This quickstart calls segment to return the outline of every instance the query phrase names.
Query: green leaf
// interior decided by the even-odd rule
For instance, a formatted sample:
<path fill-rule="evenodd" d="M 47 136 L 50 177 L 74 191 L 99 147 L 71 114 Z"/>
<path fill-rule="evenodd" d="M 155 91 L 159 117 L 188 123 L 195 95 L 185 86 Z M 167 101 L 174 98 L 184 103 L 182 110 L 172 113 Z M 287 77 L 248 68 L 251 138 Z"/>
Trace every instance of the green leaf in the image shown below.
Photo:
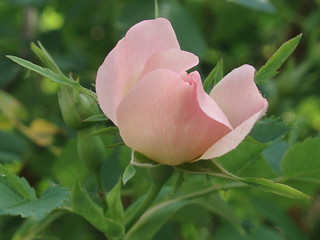
<path fill-rule="evenodd" d="M 138 152 L 133 150 L 131 159 L 131 163 L 133 166 L 146 167 L 146 168 L 155 167 L 159 166 L 160 164 L 153 161 L 142 154 Z"/>
<path fill-rule="evenodd" d="M 105 128 L 99 129 L 98 130 L 91 132 L 88 136 L 88 137 L 101 135 L 106 134 L 115 134 L 119 133 L 119 129 L 116 127 L 109 127 Z"/>
<path fill-rule="evenodd" d="M 108 118 L 103 114 L 97 114 L 99 115 L 94 115 L 87 118 L 82 121 L 89 122 L 103 122 L 108 120 Z"/>
<path fill-rule="evenodd" d="M 255 74 L 255 80 L 256 82 L 260 82 L 264 80 L 269 79 L 273 77 L 278 73 L 277 71 L 289 57 L 293 52 L 296 48 L 303 34 L 299 34 L 299 35 L 291 39 L 280 46 L 280 47 L 274 54 L 267 62 L 264 66 L 262 66 L 260 70 Z"/>
<path fill-rule="evenodd" d="M 214 86 L 223 78 L 223 59 L 221 59 L 212 70 L 205 80 L 204 81 L 203 86 L 206 92 L 209 94 L 213 87 Z"/>
<path fill-rule="evenodd" d="M 246 178 L 237 176 L 231 173 L 226 169 L 225 169 L 217 163 L 207 160 L 205 161 L 199 161 L 195 163 L 181 165 L 175 167 L 181 170 L 186 171 L 192 173 L 201 174 L 205 174 L 218 177 L 222 177 L 246 183 L 263 191 L 270 192 L 291 198 L 304 199 L 309 199 L 310 197 L 303 193 L 293 188 L 286 185 L 274 182 L 268 179 L 262 178 L 258 178 L 250 177 Z"/>
<path fill-rule="evenodd" d="M 50 55 L 43 46 L 39 40 L 38 42 L 39 48 L 36 44 L 32 43 L 31 44 L 31 48 L 32 50 L 38 57 L 43 63 L 43 64 L 56 73 L 61 74 L 63 74 L 62 73 L 58 66 Z"/>
<path fill-rule="evenodd" d="M 282 159 L 282 164 L 281 164 L 283 176 L 290 179 L 293 178 L 296 180 L 306 181 L 313 182 L 319 182 L 320 176 L 320 163 L 319 159 L 320 153 L 320 138 L 315 138 L 313 139 L 308 139 L 301 143 L 298 143 L 289 148 L 289 149 Z"/>
<path fill-rule="evenodd" d="M 20 178 L 7 170 L 1 163 L 0 166 L 0 183 L 3 188 L 7 188 L 9 192 L 14 192 L 15 194 L 10 195 L 12 196 L 17 194 L 18 196 L 24 200 L 36 200 L 36 195 L 35 191 L 24 178 Z M 1 197 L 6 197 L 6 195 L 1 193 Z M 20 200 L 22 199 L 17 199 Z"/>
<path fill-rule="evenodd" d="M 22 59 L 18 57 L 12 56 L 6 56 L 10 59 L 20 65 L 24 67 L 41 75 L 50 79 L 54 82 L 66 85 L 71 87 L 75 87 L 77 83 L 72 80 L 61 74 L 58 74 L 47 68 L 43 68 L 26 60 Z"/>
<path fill-rule="evenodd" d="M 281 139 L 290 129 L 287 125 L 280 120 L 281 119 L 270 117 L 272 118 L 264 118 L 257 122 L 254 127 L 251 131 L 249 135 L 250 136 L 256 140 L 262 143 L 266 143 L 275 141 Z"/>
<path fill-rule="evenodd" d="M 105 217 L 103 213 L 103 209 L 98 205 L 91 199 L 86 191 L 81 186 L 79 181 L 76 181 L 73 188 L 72 195 L 72 199 L 73 211 L 78 214 L 82 216 L 90 222 L 95 228 L 104 233 L 107 237 L 114 238 L 121 238 L 124 234 L 124 229 L 123 225 L 117 222 L 112 219 Z"/>
<path fill-rule="evenodd" d="M 122 177 L 123 185 L 124 185 L 135 175 L 136 171 L 136 169 L 129 163 L 124 172 Z"/>
<path fill-rule="evenodd" d="M 124 214 L 123 206 L 121 198 L 121 188 L 122 182 L 120 179 L 117 184 L 114 187 L 107 195 L 106 199 L 108 208 L 106 213 L 106 217 L 114 220 L 117 222 L 122 222 L 123 218 L 123 212 Z"/>
<path fill-rule="evenodd" d="M 0 193 L 1 191 L 0 200 L 0 214 L 20 215 L 22 217 L 36 217 L 40 218 L 54 209 L 62 206 L 62 202 L 68 199 L 69 194 L 67 189 L 63 187 L 57 186 L 53 186 L 47 189 L 45 193 L 41 195 L 41 197 L 37 199 L 34 189 L 29 186 L 28 182 L 24 178 L 20 178 L 6 170 L 0 163 Z"/>
<path fill-rule="evenodd" d="M 263 150 L 267 148 L 269 144 L 260 144 L 252 142 L 245 140 L 234 150 L 214 160 L 224 167 L 228 171 L 232 173 L 240 176 L 257 176 L 255 172 L 251 172 L 251 175 L 247 171 L 245 175 L 242 174 L 249 168 L 252 168 L 252 165 L 259 164 L 260 157 Z"/>
<path fill-rule="evenodd" d="M 263 191 L 270 192 L 283 196 L 290 198 L 299 199 L 310 199 L 310 197 L 302 192 L 287 185 L 279 183 L 274 182 L 268 179 L 258 178 L 240 178 L 241 181 L 253 186 Z"/>
<path fill-rule="evenodd" d="M 288 143 L 284 141 L 276 141 L 266 149 L 263 152 L 263 156 L 267 161 L 268 163 L 272 168 L 274 170 L 279 174 L 281 174 L 281 161 L 284 155 L 288 149 Z"/>

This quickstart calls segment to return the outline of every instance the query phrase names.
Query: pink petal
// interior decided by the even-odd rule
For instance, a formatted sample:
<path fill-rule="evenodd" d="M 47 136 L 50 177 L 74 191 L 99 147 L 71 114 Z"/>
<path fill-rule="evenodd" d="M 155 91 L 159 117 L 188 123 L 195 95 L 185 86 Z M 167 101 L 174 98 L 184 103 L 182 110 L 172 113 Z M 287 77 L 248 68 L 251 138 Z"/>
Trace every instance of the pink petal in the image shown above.
<path fill-rule="evenodd" d="M 199 105 L 199 106 L 206 115 L 211 118 L 221 123 L 226 126 L 230 129 L 233 129 L 227 118 L 224 113 L 213 99 L 204 91 L 199 73 L 195 71 L 189 74 L 189 76 L 193 81 L 197 83 L 197 98 Z"/>
<path fill-rule="evenodd" d="M 120 133 L 126 145 L 142 153 L 151 159 L 160 163 L 171 165 L 175 165 L 194 160 L 203 154 L 211 145 L 230 131 L 228 127 L 216 121 L 203 112 L 199 105 L 197 97 L 197 83 L 192 81 L 185 81 L 177 74 L 168 70 L 160 69 L 145 75 L 135 86 L 122 101 L 118 108 L 117 117 Z"/>
<path fill-rule="evenodd" d="M 170 50 L 155 53 L 149 58 L 146 64 L 142 75 L 157 69 L 167 69 L 177 73 L 184 73 L 189 69 L 197 65 L 199 61 L 197 56 L 189 52 L 184 51 L 177 49 L 168 49 Z"/>
<path fill-rule="evenodd" d="M 232 71 L 221 80 L 213 89 L 210 94 L 210 95 L 215 101 L 219 106 L 225 114 L 234 128 L 262 109 L 266 101 L 261 95 L 254 81 L 254 76 L 255 70 L 252 66 L 248 65 L 244 65 L 238 68 L 237 68 Z"/>
<path fill-rule="evenodd" d="M 98 70 L 96 81 L 96 90 L 100 107 L 107 117 L 109 117 L 117 126 L 116 110 L 122 99 L 137 81 L 139 81 L 140 77 L 148 58 L 153 54 L 160 51 L 165 51 L 169 49 L 180 49 L 175 33 L 169 21 L 163 18 L 158 18 L 158 19 L 142 21 L 129 29 L 125 37 L 119 41 L 115 48 L 108 55 Z"/>
<path fill-rule="evenodd" d="M 226 76 L 215 86 L 210 95 L 217 103 L 226 115 L 234 128 L 235 129 L 219 140 L 204 153 L 199 159 L 208 159 L 218 157 L 232 150 L 240 144 L 240 143 L 251 130 L 254 125 L 265 113 L 268 106 L 268 102 L 261 95 L 254 81 L 254 75 L 255 69 L 248 65 L 244 65 L 234 70 Z"/>

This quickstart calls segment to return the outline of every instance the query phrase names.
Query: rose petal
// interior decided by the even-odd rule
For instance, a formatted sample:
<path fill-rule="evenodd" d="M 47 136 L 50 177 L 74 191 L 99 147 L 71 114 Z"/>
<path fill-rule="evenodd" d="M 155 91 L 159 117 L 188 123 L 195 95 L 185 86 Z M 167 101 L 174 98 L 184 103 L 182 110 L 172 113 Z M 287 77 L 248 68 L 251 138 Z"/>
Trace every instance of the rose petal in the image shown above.
<path fill-rule="evenodd" d="M 252 66 L 248 65 L 244 65 L 238 68 L 237 68 L 232 71 L 221 80 L 213 89 L 210 94 L 210 95 L 220 107 L 227 117 L 231 124 L 234 128 L 246 120 L 259 111 L 263 108 L 266 101 L 261 95 L 254 81 L 254 76 L 255 70 Z"/>
<path fill-rule="evenodd" d="M 197 83 L 184 81 L 179 75 L 168 70 L 161 69 L 146 74 L 142 80 L 135 85 L 135 86 L 122 101 L 118 108 L 117 115 L 117 120 L 121 135 L 126 145 L 142 153 L 151 159 L 160 163 L 171 165 L 176 165 L 196 159 L 204 152 L 215 142 L 230 131 L 228 127 L 214 120 L 205 114 L 199 106 L 197 96 Z"/>
<path fill-rule="evenodd" d="M 227 118 L 224 113 L 213 99 L 204 91 L 201 80 L 200 74 L 196 71 L 193 72 L 189 74 L 189 76 L 193 81 L 197 83 L 197 98 L 199 105 L 199 106 L 206 115 L 211 118 L 223 124 L 229 128 L 229 129 L 233 129 Z"/>
<path fill-rule="evenodd" d="M 234 70 L 226 76 L 215 86 L 210 95 L 218 104 L 226 115 L 234 128 L 235 129 L 219 140 L 204 153 L 199 159 L 208 159 L 218 157 L 236 148 L 245 137 L 251 130 L 254 125 L 265 113 L 268 106 L 268 102 L 261 95 L 254 81 L 254 68 L 248 65 L 244 65 Z"/>
<path fill-rule="evenodd" d="M 110 118 L 117 126 L 116 115 L 116 110 L 121 100 L 139 79 L 148 58 L 153 54 L 160 51 L 165 51 L 169 49 L 180 49 L 175 33 L 169 21 L 163 18 L 159 18 L 154 20 L 148 20 L 140 22 L 129 29 L 126 35 L 107 56 L 98 71 L 96 81 L 96 91 L 100 107 L 107 117 Z"/>
<path fill-rule="evenodd" d="M 265 113 L 267 109 L 267 102 L 265 102 L 265 104 L 263 108 L 248 119 L 242 123 L 232 131 L 219 140 L 206 151 L 199 159 L 209 159 L 218 157 L 223 155 L 237 147 L 245 137 L 247 135 L 248 135 L 254 125 Z"/>
<path fill-rule="evenodd" d="M 166 69 L 170 70 L 179 74 L 186 72 L 189 69 L 195 66 L 199 63 L 198 57 L 195 55 L 189 52 L 184 51 L 177 49 L 168 49 L 170 50 L 155 53 L 149 58 L 146 64 L 142 75 L 155 70 L 158 69 Z"/>

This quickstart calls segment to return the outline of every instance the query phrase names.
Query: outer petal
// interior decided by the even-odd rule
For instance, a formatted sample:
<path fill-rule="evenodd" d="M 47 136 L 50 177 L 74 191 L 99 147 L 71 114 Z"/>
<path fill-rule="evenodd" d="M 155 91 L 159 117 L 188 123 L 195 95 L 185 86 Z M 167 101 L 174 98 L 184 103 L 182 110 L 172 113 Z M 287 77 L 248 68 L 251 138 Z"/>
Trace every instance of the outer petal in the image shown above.
<path fill-rule="evenodd" d="M 244 65 L 240 67 L 235 69 L 223 78 L 213 89 L 210 94 L 210 95 L 216 102 L 225 114 L 234 128 L 236 127 L 263 108 L 266 101 L 261 95 L 254 81 L 254 76 L 255 70 L 252 66 L 248 65 Z"/>
<path fill-rule="evenodd" d="M 148 20 L 140 22 L 129 29 L 124 39 L 120 40 L 114 49 L 108 55 L 98 70 L 96 81 L 96 90 L 99 103 L 103 112 L 117 125 L 116 114 L 116 110 L 121 100 L 137 81 L 139 80 L 145 64 L 148 58 L 153 54 L 160 51 L 165 51 L 169 49 L 180 49 L 175 33 L 169 21 L 163 18 L 159 18 L 154 20 Z"/>
<path fill-rule="evenodd" d="M 234 70 L 230 73 L 215 86 L 210 95 L 219 105 L 227 116 L 234 128 L 234 130 L 229 133 L 218 141 L 205 152 L 199 159 L 208 159 L 220 156 L 236 148 L 245 137 L 251 130 L 254 125 L 265 113 L 268 106 L 268 102 L 261 95 L 254 82 L 254 68 L 248 65 L 245 65 Z"/>
<path fill-rule="evenodd" d="M 177 74 L 168 70 L 161 69 L 149 73 L 130 91 L 120 104 L 117 112 L 117 116 L 120 133 L 126 145 L 142 153 L 157 162 L 170 165 L 175 165 L 194 160 L 203 154 L 211 145 L 230 131 L 228 127 L 214 120 L 205 114 L 199 106 L 197 96 L 197 84 L 194 82 L 186 82 Z"/>

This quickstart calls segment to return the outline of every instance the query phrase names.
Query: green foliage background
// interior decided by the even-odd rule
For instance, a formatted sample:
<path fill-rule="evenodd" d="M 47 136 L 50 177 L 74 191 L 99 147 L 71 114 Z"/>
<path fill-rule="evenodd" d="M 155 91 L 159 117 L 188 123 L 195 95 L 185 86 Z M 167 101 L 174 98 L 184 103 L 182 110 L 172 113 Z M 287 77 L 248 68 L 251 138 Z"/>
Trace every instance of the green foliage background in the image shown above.
<path fill-rule="evenodd" d="M 0 2 L 0 86 L 2 90 L 0 96 L 0 162 L 13 172 L 25 178 L 37 191 L 37 196 L 41 196 L 47 187 L 57 183 L 70 188 L 77 177 L 97 202 L 99 198 L 96 194 L 94 179 L 81 162 L 76 159 L 75 132 L 64 126 L 57 100 L 57 86 L 49 80 L 28 72 L 6 58 L 7 53 L 37 62 L 30 49 L 30 42 L 40 40 L 56 61 L 64 73 L 72 72 L 74 77 L 79 77 L 82 85 L 93 89 L 96 71 L 109 51 L 132 25 L 142 20 L 154 17 L 154 2 L 149 0 L 6 0 Z M 282 121 L 286 126 L 277 131 L 282 133 L 266 151 L 261 150 L 250 167 L 242 170 L 236 167 L 241 177 L 263 176 L 269 178 L 279 178 L 282 169 L 286 169 L 280 177 L 297 176 L 297 169 L 320 169 L 319 140 L 301 141 L 319 136 L 320 122 L 320 0 L 280 0 L 274 1 L 242 0 L 158 0 L 160 16 L 170 19 L 176 31 L 182 49 L 195 53 L 200 58 L 199 71 L 204 79 L 222 57 L 225 73 L 238 66 L 247 63 L 259 69 L 283 42 L 301 33 L 303 37 L 297 49 L 275 79 L 267 79 L 260 87 L 269 102 L 268 117 L 274 116 L 280 118 L 266 121 Z M 183 239 L 187 240 L 206 239 L 294 239 L 320 239 L 320 224 L 319 171 L 313 177 L 319 184 L 290 181 L 291 185 L 313 196 L 311 201 L 292 200 L 254 190 L 239 189 L 208 196 L 197 203 L 196 207 L 190 202 L 185 202 L 176 208 L 177 212 L 160 230 L 154 239 Z M 43 220 L 33 219 L 24 220 L 17 216 L 0 216 L 0 239 L 96 239 L 104 239 L 103 235 L 83 218 L 74 214 L 56 212 Z M 122 146 L 107 150 L 107 159 L 101 171 L 105 189 L 110 190 L 115 185 L 130 159 L 130 150 Z M 123 201 L 126 208 L 135 196 L 143 195 L 148 181 L 140 169 L 123 190 Z M 169 194 L 179 194 L 190 191 L 211 183 L 201 176 L 186 175 L 185 180 L 178 192 L 168 189 L 164 190 L 159 200 Z M 116 135 L 105 135 L 103 140 L 106 147 L 122 140 Z M 220 160 L 232 169 L 232 154 Z M 251 143 L 246 143 L 236 152 L 244 156 Z M 258 134 L 264 131 L 262 121 L 258 130 Z M 265 132 L 267 138 L 271 134 L 268 128 Z M 302 157 L 308 164 L 300 165 Z M 291 151 L 287 152 L 288 146 L 294 146 Z"/>

